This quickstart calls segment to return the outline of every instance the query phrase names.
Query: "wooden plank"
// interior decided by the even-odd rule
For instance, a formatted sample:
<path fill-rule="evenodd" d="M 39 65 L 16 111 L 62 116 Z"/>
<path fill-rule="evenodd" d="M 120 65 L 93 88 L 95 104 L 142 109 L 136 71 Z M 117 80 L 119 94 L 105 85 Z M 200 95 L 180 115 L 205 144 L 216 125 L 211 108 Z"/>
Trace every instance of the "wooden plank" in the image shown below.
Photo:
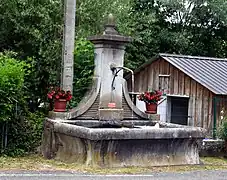
<path fill-rule="evenodd" d="M 193 126 L 195 124 L 193 122 L 194 118 L 193 109 L 192 111 L 193 107 L 193 99 L 191 95 L 189 99 L 188 112 L 188 124 L 189 126 Z"/>
<path fill-rule="evenodd" d="M 169 88 L 170 76 L 169 78 L 165 78 L 165 94 L 169 94 L 169 90 L 170 92 Z"/>
<path fill-rule="evenodd" d="M 159 75 L 161 75 L 165 74 L 164 73 L 164 60 L 162 59 L 160 59 L 159 64 Z M 161 90 L 161 92 L 164 88 L 164 77 L 161 77 L 159 76 L 159 83 L 158 90 Z"/>
<path fill-rule="evenodd" d="M 196 97 L 197 93 L 196 94 L 197 90 L 197 86 L 196 88 L 197 83 L 193 80 L 191 78 L 191 96 L 190 96 L 192 99 L 192 106 L 191 104 L 192 108 L 191 106 L 192 110 L 191 108 L 192 120 L 192 125 L 195 126 L 196 126 L 197 122 L 197 112 L 196 99 L 197 95 Z"/>
<path fill-rule="evenodd" d="M 209 133 L 209 135 L 212 135 L 213 122 L 212 124 L 213 120 L 213 93 L 211 92 L 209 92 L 209 114 L 208 114 L 209 116 L 208 120 L 207 129 Z"/>
<path fill-rule="evenodd" d="M 201 118 L 200 116 L 201 120 L 201 124 L 200 127 L 204 127 L 204 105 L 205 101 L 204 90 L 205 89 L 202 85 L 201 87 L 201 92 L 200 90 L 201 100 L 201 110 L 200 108 L 201 114 Z"/>
<path fill-rule="evenodd" d="M 190 96 L 191 88 L 190 90 L 191 86 L 191 81 L 190 77 L 186 75 L 184 79 L 185 83 L 184 81 L 184 94 L 188 96 Z"/>
<path fill-rule="evenodd" d="M 169 83 L 170 89 L 170 94 L 173 94 L 174 92 L 174 68 L 171 64 L 170 67 L 170 79 Z"/>
<path fill-rule="evenodd" d="M 165 78 L 165 93 L 168 94 L 170 93 L 170 78 L 172 77 L 168 76 L 170 77 Z M 170 64 L 166 61 L 164 61 L 164 73 L 168 75 L 170 75 Z"/>
<path fill-rule="evenodd" d="M 175 68 L 174 69 L 174 73 L 173 71 L 174 77 L 174 92 L 172 93 L 177 94 L 178 94 L 178 90 L 179 80 L 179 76 L 178 75 L 179 71 Z"/>
<path fill-rule="evenodd" d="M 179 82 L 178 90 L 178 94 L 184 95 L 184 85 L 185 87 L 184 80 L 184 73 L 180 71 L 178 73 L 179 78 L 178 76 L 179 80 L 178 82 Z"/>
<path fill-rule="evenodd" d="M 159 64 L 160 60 L 159 60 L 154 63 L 153 64 L 155 68 L 154 69 L 154 73 L 153 76 L 154 74 L 153 79 L 153 90 L 157 90 L 159 86 Z"/>
<path fill-rule="evenodd" d="M 202 91 L 203 87 L 199 84 L 197 82 L 197 93 L 196 91 L 197 97 L 196 101 L 197 105 L 197 109 L 196 107 L 197 115 L 197 121 L 196 126 L 198 127 L 202 127 L 202 118 L 201 120 L 202 114 L 201 116 L 202 110 L 202 102 L 203 104 L 202 97 Z"/>
<path fill-rule="evenodd" d="M 159 74 L 165 74 L 164 69 L 164 67 L 165 63 L 163 59 L 160 59 L 159 64 Z"/>
<path fill-rule="evenodd" d="M 148 90 L 153 89 L 153 82 L 154 80 L 153 81 L 154 73 L 154 68 L 152 67 L 154 67 L 152 63 L 148 68 Z"/>
<path fill-rule="evenodd" d="M 145 68 L 144 73 L 143 79 L 142 83 L 143 81 L 142 86 L 143 92 L 148 90 L 148 83 L 147 85 L 148 79 L 147 81 L 148 77 L 148 68 Z"/>
<path fill-rule="evenodd" d="M 202 110 L 203 118 L 203 128 L 207 129 L 208 128 L 209 114 L 209 90 L 205 88 L 203 90 L 203 112 Z"/>
<path fill-rule="evenodd" d="M 170 73 L 169 68 L 170 64 L 166 61 L 164 61 L 163 67 L 164 65 L 164 70 L 163 74 L 165 74 L 169 75 Z"/>
<path fill-rule="evenodd" d="M 185 88 L 184 92 L 185 92 L 184 94 L 188 96 L 189 96 L 189 100 L 188 113 L 188 124 L 189 126 L 193 126 L 193 115 L 194 117 L 192 109 L 193 107 L 193 100 L 191 90 L 191 78 L 189 76 L 185 76 L 185 85 L 184 90 Z"/>

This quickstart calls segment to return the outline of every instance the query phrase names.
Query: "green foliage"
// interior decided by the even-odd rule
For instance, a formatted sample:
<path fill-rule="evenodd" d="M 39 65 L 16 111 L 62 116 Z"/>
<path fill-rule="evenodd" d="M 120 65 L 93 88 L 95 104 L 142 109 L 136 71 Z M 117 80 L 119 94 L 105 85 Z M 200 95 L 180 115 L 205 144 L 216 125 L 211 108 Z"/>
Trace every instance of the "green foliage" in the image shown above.
<path fill-rule="evenodd" d="M 180 1 L 174 0 L 162 0 L 156 1 L 144 0 L 142 1 L 134 0 L 132 4 L 131 13 L 132 36 L 134 37 L 134 42 L 127 47 L 127 55 L 126 66 L 127 66 L 133 69 L 139 66 L 157 53 L 170 53 L 207 56 L 218 57 L 226 57 L 227 45 L 226 47 L 227 36 L 226 32 L 227 28 L 227 10 L 226 12 L 227 5 L 226 1 L 222 0 L 215 1 L 211 0 L 207 1 L 199 0 L 201 1 L 190 0 L 186 1 L 184 0 Z"/>
<path fill-rule="evenodd" d="M 227 140 L 227 119 L 226 116 L 218 130 L 218 134 L 217 132 L 219 138 L 225 140 Z"/>
<path fill-rule="evenodd" d="M 7 50 L 12 50 L 18 53 L 18 58 L 23 59 L 29 63 L 32 62 L 27 58 L 31 56 L 33 60 L 32 64 L 31 75 L 26 80 L 26 84 L 29 95 L 35 110 L 39 104 L 38 99 L 42 100 L 46 99 L 47 87 L 51 84 L 58 84 L 60 77 L 61 49 L 63 18 L 63 5 L 61 0 L 44 0 L 40 1 L 32 0 L 23 0 L 15 1 L 1 0 L 0 7 L 0 51 Z"/>
<path fill-rule="evenodd" d="M 122 34 L 127 34 L 131 31 L 129 31 L 130 27 L 128 23 L 129 23 L 130 16 L 129 11 L 131 7 L 131 0 L 107 0 L 109 1 L 101 0 L 78 0 L 77 3 L 76 25 L 76 29 L 77 37 L 81 37 L 86 38 L 89 36 L 101 33 L 103 31 L 103 27 L 107 20 L 108 14 L 112 13 L 116 19 L 116 22 L 118 26 L 120 32 L 124 33 Z"/>
<path fill-rule="evenodd" d="M 23 103 L 23 97 L 24 93 L 23 90 L 23 86 L 25 74 L 25 68 L 27 65 L 23 62 L 19 62 L 15 59 L 5 54 L 1 53 L 0 54 L 0 97 L 1 95 L 0 104 L 0 110 L 1 108 L 0 115 L 0 122 L 3 121 L 10 121 L 14 110 L 15 110 L 18 104 Z"/>
<path fill-rule="evenodd" d="M 44 116 L 46 116 L 42 113 L 37 113 L 39 112 L 35 113 L 29 113 L 25 115 L 27 116 L 20 116 L 20 118 L 18 118 L 13 122 L 8 124 L 8 130 L 9 134 L 8 135 L 8 139 L 9 139 L 7 147 L 3 152 L 4 154 L 12 156 L 24 155 L 25 153 L 34 152 L 41 143 L 41 138 L 43 130 L 43 126 Z"/>
<path fill-rule="evenodd" d="M 31 66 L 23 61 L 19 61 L 11 56 L 16 56 L 16 54 L 11 52 L 9 53 L 0 53 L 0 97 L 1 95 L 0 104 L 0 120 L 1 128 L 3 128 L 3 123 L 5 127 L 6 127 L 4 131 L 6 134 L 3 133 L 1 134 L 2 138 L 1 140 L 5 139 L 7 133 L 7 142 L 5 141 L 7 148 L 1 149 L 1 153 L 14 156 L 17 155 L 21 155 L 27 152 L 31 152 L 40 144 L 44 114 L 42 113 L 29 113 L 27 110 L 26 95 L 27 91 L 24 85 L 24 81 L 30 75 L 32 66 Z"/>
<path fill-rule="evenodd" d="M 75 107 L 76 105 L 82 98 L 88 89 L 91 84 L 92 80 L 93 73 L 94 67 L 94 48 L 92 43 L 82 38 L 76 41 L 74 56 L 74 76 L 73 95 L 73 99 L 71 102 L 71 106 Z"/>

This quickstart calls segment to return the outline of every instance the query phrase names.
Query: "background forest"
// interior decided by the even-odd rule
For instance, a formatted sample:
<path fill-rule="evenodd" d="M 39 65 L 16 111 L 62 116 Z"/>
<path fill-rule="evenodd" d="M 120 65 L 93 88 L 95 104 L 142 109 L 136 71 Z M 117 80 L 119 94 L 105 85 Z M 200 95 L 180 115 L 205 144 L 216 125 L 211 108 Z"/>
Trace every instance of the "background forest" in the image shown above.
<path fill-rule="evenodd" d="M 226 57 L 227 49 L 227 1 L 223 0 L 107 0 L 77 0 L 76 21 L 76 32 L 74 78 L 74 96 L 71 106 L 75 106 L 80 100 L 89 86 L 94 66 L 93 62 L 94 57 L 92 44 L 86 40 L 88 36 L 101 33 L 106 20 L 107 15 L 111 13 L 116 17 L 118 29 L 121 34 L 128 35 L 133 37 L 133 42 L 127 46 L 126 55 L 125 66 L 134 69 L 150 59 L 153 56 L 158 53 L 172 53 L 201 56 Z M 36 147 L 40 144 L 43 119 L 48 111 L 48 106 L 39 106 L 42 104 L 48 104 L 46 95 L 50 86 L 59 85 L 61 63 L 63 28 L 63 18 L 64 0 L 43 0 L 39 1 L 35 0 L 1 0 L 0 9 L 0 94 L 0 113 L 1 145 L 0 149 L 2 154 L 13 155 L 20 155 L 25 153 L 34 151 Z"/>

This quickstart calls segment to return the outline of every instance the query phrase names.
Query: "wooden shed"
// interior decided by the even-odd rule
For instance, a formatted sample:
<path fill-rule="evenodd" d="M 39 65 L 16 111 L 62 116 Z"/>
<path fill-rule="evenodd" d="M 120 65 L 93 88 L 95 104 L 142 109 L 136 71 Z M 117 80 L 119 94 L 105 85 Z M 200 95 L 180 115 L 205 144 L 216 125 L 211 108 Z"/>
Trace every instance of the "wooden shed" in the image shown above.
<path fill-rule="evenodd" d="M 163 100 L 159 103 L 158 110 L 158 114 L 160 114 L 161 121 L 163 121 L 192 126 L 196 126 L 206 128 L 210 134 L 214 135 L 217 128 L 220 124 L 227 110 L 227 59 L 222 59 L 206 57 L 187 56 L 168 54 L 160 54 L 134 71 L 135 79 L 134 87 L 135 86 L 134 92 L 138 93 L 153 89 L 154 90 L 160 90 L 164 93 Z M 131 89 L 131 81 L 129 77 L 127 77 L 129 92 Z M 141 104 L 142 102 L 137 101 L 137 105 L 142 111 Z"/>

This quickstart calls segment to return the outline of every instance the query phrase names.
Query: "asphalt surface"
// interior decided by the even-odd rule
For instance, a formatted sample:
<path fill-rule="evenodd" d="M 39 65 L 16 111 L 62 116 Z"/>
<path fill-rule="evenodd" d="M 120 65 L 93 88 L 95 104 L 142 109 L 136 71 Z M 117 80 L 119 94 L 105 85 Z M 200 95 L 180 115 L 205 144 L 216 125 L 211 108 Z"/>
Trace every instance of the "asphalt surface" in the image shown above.
<path fill-rule="evenodd" d="M 53 171 L 48 172 L 46 171 L 0 171 L 0 180 L 227 180 L 227 170 L 220 170 L 216 171 L 196 171 L 192 172 L 176 173 L 152 173 L 140 175 L 96 175 L 86 174 L 71 172 L 57 171 L 53 172 Z"/>

